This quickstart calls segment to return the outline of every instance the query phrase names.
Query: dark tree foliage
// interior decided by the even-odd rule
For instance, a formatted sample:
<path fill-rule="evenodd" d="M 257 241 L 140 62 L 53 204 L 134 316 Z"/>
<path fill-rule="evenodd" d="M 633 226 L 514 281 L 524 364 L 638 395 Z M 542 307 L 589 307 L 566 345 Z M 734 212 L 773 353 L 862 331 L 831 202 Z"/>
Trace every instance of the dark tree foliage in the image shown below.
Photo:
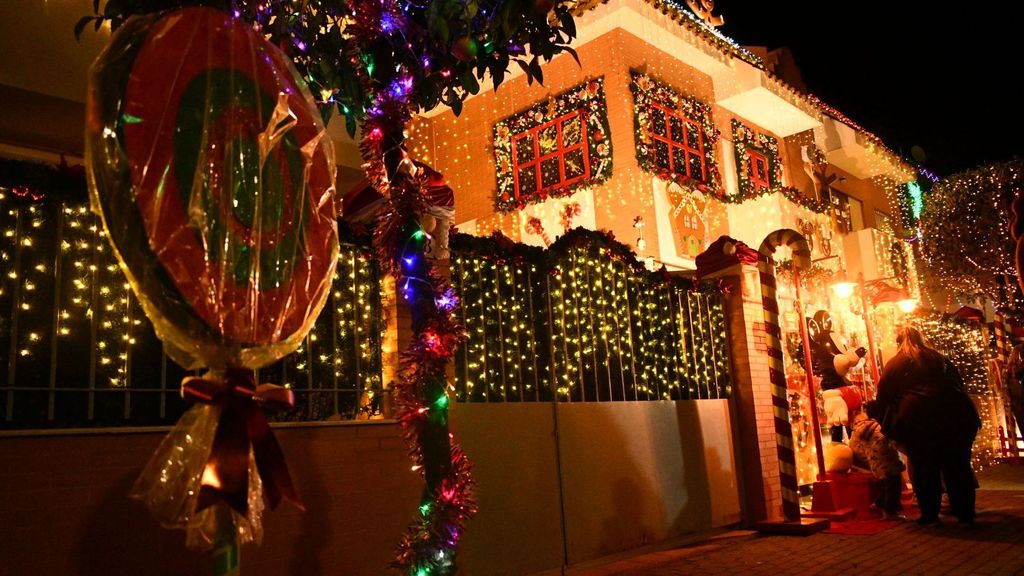
<path fill-rule="evenodd" d="M 495 88 L 503 82 L 513 62 L 524 71 L 529 82 L 544 82 L 541 64 L 564 52 L 577 56 L 569 44 L 576 34 L 570 3 L 563 0 L 377 0 L 365 1 L 354 0 L 93 0 L 94 15 L 82 17 L 74 30 L 77 36 L 90 24 L 97 29 L 106 21 L 115 29 L 131 16 L 190 6 L 207 6 L 231 11 L 252 24 L 292 58 L 320 105 L 326 121 L 335 110 L 342 114 L 351 135 L 373 105 L 376 95 L 388 93 L 425 112 L 443 103 L 459 115 L 464 99 L 480 91 L 482 80 L 489 76 Z"/>

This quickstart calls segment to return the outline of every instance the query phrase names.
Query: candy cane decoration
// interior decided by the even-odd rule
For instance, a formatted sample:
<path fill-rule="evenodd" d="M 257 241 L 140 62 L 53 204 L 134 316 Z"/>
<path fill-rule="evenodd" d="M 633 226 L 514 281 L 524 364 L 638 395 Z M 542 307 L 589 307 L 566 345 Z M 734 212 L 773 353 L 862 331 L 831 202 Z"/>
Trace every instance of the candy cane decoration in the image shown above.
<path fill-rule="evenodd" d="M 530 217 L 527 222 L 525 229 L 528 233 L 540 236 L 545 244 L 545 246 L 551 246 L 551 241 L 540 219 L 536 217 Z"/>
<path fill-rule="evenodd" d="M 567 233 L 571 227 L 573 218 L 579 215 L 582 211 L 580 204 L 577 202 L 572 202 L 564 205 L 563 211 L 561 215 L 561 222 L 563 227 L 563 231 Z"/>
<path fill-rule="evenodd" d="M 1015 263 L 1018 283 L 1022 290 L 1024 290 L 1024 192 L 1018 191 L 1011 206 L 1012 218 L 1010 229 L 1011 235 L 1016 242 L 1015 257 Z"/>
<path fill-rule="evenodd" d="M 996 312 L 994 318 L 994 329 L 997 351 L 997 361 L 1000 369 L 1006 366 L 1009 356 L 1009 352 L 1007 344 L 1006 328 L 1006 324 L 1004 316 L 1001 312 Z"/>
<path fill-rule="evenodd" d="M 794 268 L 808 269 L 811 263 L 810 252 L 806 239 L 795 230 L 785 229 L 771 233 L 760 246 L 758 263 L 769 360 L 769 369 L 783 505 L 783 515 L 787 521 L 798 521 L 800 517 L 799 497 L 793 436 L 789 415 L 789 403 L 787 395 L 787 382 L 784 366 L 778 303 L 776 296 L 775 264 L 772 255 L 778 246 L 790 246 Z"/>

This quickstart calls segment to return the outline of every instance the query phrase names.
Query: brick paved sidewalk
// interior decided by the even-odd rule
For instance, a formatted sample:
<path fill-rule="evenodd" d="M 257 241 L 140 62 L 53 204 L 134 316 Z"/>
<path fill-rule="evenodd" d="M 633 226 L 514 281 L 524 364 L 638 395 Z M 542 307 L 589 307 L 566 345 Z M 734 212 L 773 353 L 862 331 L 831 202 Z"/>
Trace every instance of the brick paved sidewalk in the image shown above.
<path fill-rule="evenodd" d="M 698 574 L 739 576 L 756 575 L 779 576 L 791 574 L 837 576 L 846 574 L 862 576 L 915 574 L 942 575 L 1024 575 L 1024 467 L 999 465 L 980 474 L 982 490 L 978 492 L 976 527 L 960 527 L 953 518 L 945 517 L 941 527 L 921 527 L 912 522 L 872 535 L 860 536 L 821 533 L 807 537 L 764 536 L 748 531 L 728 531 L 689 546 L 655 552 L 598 566 L 571 568 L 565 573 L 570 576 L 664 576 Z M 907 511 L 913 519 L 917 512 L 915 508 Z"/>

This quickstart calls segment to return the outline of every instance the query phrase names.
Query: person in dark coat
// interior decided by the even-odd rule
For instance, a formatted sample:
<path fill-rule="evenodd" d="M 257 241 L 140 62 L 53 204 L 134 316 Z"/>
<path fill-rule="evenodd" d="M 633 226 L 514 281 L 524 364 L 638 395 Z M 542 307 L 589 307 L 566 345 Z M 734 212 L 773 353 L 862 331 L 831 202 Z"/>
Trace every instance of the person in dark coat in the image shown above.
<path fill-rule="evenodd" d="M 886 436 L 904 448 L 913 470 L 913 484 L 921 514 L 918 524 L 938 524 L 943 480 L 946 486 L 952 512 L 962 524 L 973 524 L 975 510 L 975 487 L 971 461 L 972 446 L 981 423 L 976 408 L 964 389 L 962 378 L 953 363 L 940 353 L 926 344 L 920 332 L 913 327 L 905 327 L 897 334 L 898 352 L 885 366 L 878 386 L 877 401 L 882 411 L 882 430 Z"/>

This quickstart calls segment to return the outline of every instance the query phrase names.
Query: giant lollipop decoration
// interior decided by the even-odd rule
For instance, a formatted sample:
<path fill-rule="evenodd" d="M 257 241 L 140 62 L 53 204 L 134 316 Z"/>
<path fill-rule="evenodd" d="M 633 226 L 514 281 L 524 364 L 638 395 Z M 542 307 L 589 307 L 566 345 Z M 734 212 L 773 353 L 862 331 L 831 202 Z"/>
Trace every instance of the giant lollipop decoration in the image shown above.
<path fill-rule="evenodd" d="M 338 252 L 334 200 L 334 153 L 313 100 L 286 56 L 240 20 L 213 9 L 191 8 L 164 14 L 134 18 L 119 29 L 91 69 L 86 138 L 87 163 L 92 200 L 134 292 L 174 361 L 189 369 L 208 368 L 207 375 L 182 382 L 182 395 L 197 404 L 181 418 L 144 471 L 132 493 L 146 502 L 164 525 L 187 528 L 190 547 L 232 546 L 259 537 L 263 500 L 275 507 L 282 497 L 299 504 L 282 455 L 262 411 L 292 404 L 291 390 L 271 385 L 256 385 L 253 371 L 297 349 L 326 302 Z"/>

